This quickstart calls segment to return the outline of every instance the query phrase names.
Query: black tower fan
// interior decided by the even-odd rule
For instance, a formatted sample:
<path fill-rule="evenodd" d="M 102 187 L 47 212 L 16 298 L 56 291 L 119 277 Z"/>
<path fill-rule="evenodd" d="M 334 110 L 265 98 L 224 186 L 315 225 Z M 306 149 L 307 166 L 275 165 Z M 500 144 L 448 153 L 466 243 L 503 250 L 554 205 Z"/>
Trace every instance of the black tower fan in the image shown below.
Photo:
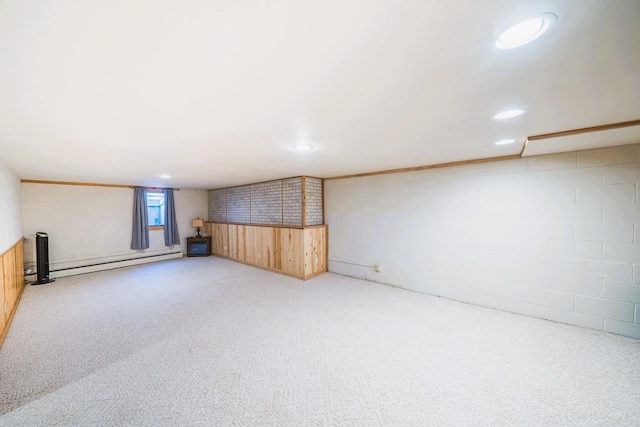
<path fill-rule="evenodd" d="M 33 285 L 37 285 L 49 283 L 55 281 L 55 279 L 51 279 L 49 275 L 50 274 L 49 267 L 48 234 L 43 232 L 36 232 L 37 272 L 37 281 L 31 284 Z"/>

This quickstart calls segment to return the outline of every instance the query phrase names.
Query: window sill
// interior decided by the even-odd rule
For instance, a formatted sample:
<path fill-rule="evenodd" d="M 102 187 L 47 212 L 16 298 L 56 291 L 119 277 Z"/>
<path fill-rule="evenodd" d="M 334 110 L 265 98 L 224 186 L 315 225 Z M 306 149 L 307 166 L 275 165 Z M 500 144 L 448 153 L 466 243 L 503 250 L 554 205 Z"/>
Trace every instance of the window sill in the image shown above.
<path fill-rule="evenodd" d="M 154 231 L 163 230 L 164 228 L 164 226 L 150 226 L 149 229 L 150 231 Z"/>

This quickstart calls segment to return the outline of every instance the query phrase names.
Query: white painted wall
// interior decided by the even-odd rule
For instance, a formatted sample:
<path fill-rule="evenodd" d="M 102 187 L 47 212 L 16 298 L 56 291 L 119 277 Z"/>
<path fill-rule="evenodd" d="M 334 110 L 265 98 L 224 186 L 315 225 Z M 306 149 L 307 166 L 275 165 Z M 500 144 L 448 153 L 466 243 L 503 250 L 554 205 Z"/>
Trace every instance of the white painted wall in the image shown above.
<path fill-rule="evenodd" d="M 22 229 L 20 181 L 16 175 L 0 160 L 0 254 L 4 253 L 14 245 L 22 237 Z"/>
<path fill-rule="evenodd" d="M 330 232 L 329 245 L 329 271 L 462 301 L 589 328 L 640 338 L 640 145 L 617 147 L 422 171 L 325 181 L 325 213 Z M 380 264 L 381 272 L 373 272 L 373 264 Z"/>
<path fill-rule="evenodd" d="M 31 248 L 27 253 L 26 262 L 35 262 L 35 233 L 39 231 L 48 233 L 51 269 L 72 267 L 139 256 L 166 252 L 172 249 L 164 246 L 164 231 L 150 231 L 150 248 L 144 251 L 130 250 L 132 224 L 133 190 L 128 188 L 119 188 L 48 184 L 22 183 L 22 192 L 23 232 Z M 207 192 L 203 190 L 181 190 L 174 192 L 178 227 L 181 240 L 181 249 L 186 253 L 186 238 L 194 235 L 195 231 L 191 226 L 191 220 L 197 217 L 205 218 L 207 211 Z"/>

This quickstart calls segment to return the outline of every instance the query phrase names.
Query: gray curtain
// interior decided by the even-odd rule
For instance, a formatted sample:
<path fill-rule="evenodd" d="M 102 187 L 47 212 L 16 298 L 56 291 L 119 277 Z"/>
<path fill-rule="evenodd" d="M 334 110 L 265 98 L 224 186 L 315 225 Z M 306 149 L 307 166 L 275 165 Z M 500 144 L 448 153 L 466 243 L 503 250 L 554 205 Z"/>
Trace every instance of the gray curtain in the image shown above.
<path fill-rule="evenodd" d="M 146 188 L 135 187 L 134 192 L 133 219 L 132 237 L 131 244 L 131 249 L 145 249 L 149 248 L 148 210 L 147 211 Z"/>
<path fill-rule="evenodd" d="M 165 203 L 164 208 L 165 217 L 164 234 L 165 246 L 180 245 L 180 238 L 178 232 L 175 210 L 173 189 L 164 189 L 164 193 Z"/>

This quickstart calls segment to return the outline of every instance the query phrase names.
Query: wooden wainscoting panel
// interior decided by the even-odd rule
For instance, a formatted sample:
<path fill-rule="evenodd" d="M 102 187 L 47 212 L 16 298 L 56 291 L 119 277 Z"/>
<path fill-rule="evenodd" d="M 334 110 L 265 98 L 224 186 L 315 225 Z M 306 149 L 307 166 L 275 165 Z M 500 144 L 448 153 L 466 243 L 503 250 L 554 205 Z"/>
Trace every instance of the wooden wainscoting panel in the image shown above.
<path fill-rule="evenodd" d="M 207 223 L 207 229 L 212 236 L 213 245 L 213 254 L 272 271 L 278 272 L 302 279 L 307 279 L 327 271 L 327 225 L 312 226 L 307 228 L 219 223 Z"/>
<path fill-rule="evenodd" d="M 282 262 L 282 271 L 288 274 L 295 275 L 300 277 L 304 277 L 303 254 L 303 250 L 301 250 L 303 243 L 303 230 L 299 229 L 292 229 L 283 229 L 281 234 Z"/>
<path fill-rule="evenodd" d="M 228 224 L 228 255 L 230 259 L 238 260 L 238 225 L 232 224 Z"/>
<path fill-rule="evenodd" d="M 259 227 L 261 228 L 252 227 L 252 232 L 254 236 L 255 247 L 256 255 L 255 262 L 257 266 L 264 267 L 268 267 L 266 250 L 268 243 L 264 241 L 269 237 L 268 233 L 269 227 Z"/>
<path fill-rule="evenodd" d="M 326 263 L 326 244 L 327 228 L 325 225 L 320 227 L 308 228 L 304 230 L 304 277 L 309 278 L 317 275 L 326 272 L 327 268 Z"/>
<path fill-rule="evenodd" d="M 13 247 L 0 256 L 0 347 L 1 347 L 16 310 L 20 298 L 24 287 L 23 258 L 23 241 L 21 238 Z"/>
<path fill-rule="evenodd" d="M 249 227 L 250 231 L 253 236 L 253 250 L 255 253 L 254 260 L 254 264 L 261 267 L 272 269 L 279 269 L 280 247 L 279 237 L 280 235 L 280 228 L 276 227 Z"/>
<path fill-rule="evenodd" d="M 245 241 L 245 261 L 246 263 L 255 265 L 257 260 L 256 253 L 256 249 L 254 227 L 246 226 L 245 229 L 244 241 Z"/>
<path fill-rule="evenodd" d="M 280 270 L 282 265 L 281 258 L 281 240 L 282 228 L 276 227 L 271 227 L 269 228 L 263 228 L 263 247 L 265 267 L 273 269 Z"/>
<path fill-rule="evenodd" d="M 228 256 L 229 251 L 228 244 L 228 224 L 214 223 L 212 226 L 213 254 L 221 256 Z"/>
<path fill-rule="evenodd" d="M 243 225 L 237 225 L 237 237 L 236 235 L 237 242 L 237 260 L 244 262 L 246 262 L 247 256 L 247 252 L 246 247 L 247 249 L 246 240 L 247 230 L 247 226 Z"/>
<path fill-rule="evenodd" d="M 4 332 L 8 317 L 4 311 L 5 303 L 7 299 L 5 294 L 4 277 L 4 270 L 3 266 L 4 262 L 4 255 L 0 255 L 0 337 L 3 337 L 2 332 Z M 0 339 L 0 347 L 2 343 L 2 339 Z"/>
<path fill-rule="evenodd" d="M 229 254 L 229 238 L 228 231 L 229 227 L 228 224 L 220 224 L 220 234 L 222 238 L 222 252 L 223 256 L 228 256 Z"/>
<path fill-rule="evenodd" d="M 25 283 L 24 278 L 24 240 L 22 239 L 14 246 L 15 256 L 15 266 L 16 270 L 15 275 L 16 279 L 15 284 L 15 289 L 14 293 L 16 301 L 13 306 L 17 305 L 17 300 L 23 288 Z"/>
<path fill-rule="evenodd" d="M 222 229 L 219 224 L 213 224 L 211 231 L 212 232 L 211 237 L 211 243 L 213 247 L 212 252 L 217 255 L 222 255 L 223 251 L 223 241 L 221 233 Z"/>
<path fill-rule="evenodd" d="M 4 315 L 5 320 L 7 321 L 14 307 L 15 301 L 16 274 L 15 259 L 15 246 L 5 253 L 3 257 L 4 289 L 5 300 Z"/>
<path fill-rule="evenodd" d="M 219 235 L 219 224 L 215 223 L 212 223 L 211 226 L 212 248 L 212 254 L 217 255 L 222 255 L 222 241 Z"/>

